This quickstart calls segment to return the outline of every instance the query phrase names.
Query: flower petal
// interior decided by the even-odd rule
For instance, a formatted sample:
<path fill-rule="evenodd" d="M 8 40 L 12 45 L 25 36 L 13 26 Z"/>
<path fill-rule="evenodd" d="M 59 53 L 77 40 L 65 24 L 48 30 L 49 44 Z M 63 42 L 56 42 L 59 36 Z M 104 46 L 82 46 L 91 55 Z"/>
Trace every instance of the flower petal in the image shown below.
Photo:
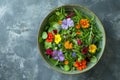
<path fill-rule="evenodd" d="M 62 29 L 68 29 L 68 25 L 63 24 L 61 25 Z"/>
<path fill-rule="evenodd" d="M 64 56 L 59 56 L 59 61 L 64 61 Z"/>
<path fill-rule="evenodd" d="M 58 60 L 58 56 L 54 56 L 53 59 Z"/>
<path fill-rule="evenodd" d="M 67 21 L 67 25 L 70 27 L 74 26 L 74 24 L 73 20 L 70 19 L 72 18 L 68 18 Z"/>

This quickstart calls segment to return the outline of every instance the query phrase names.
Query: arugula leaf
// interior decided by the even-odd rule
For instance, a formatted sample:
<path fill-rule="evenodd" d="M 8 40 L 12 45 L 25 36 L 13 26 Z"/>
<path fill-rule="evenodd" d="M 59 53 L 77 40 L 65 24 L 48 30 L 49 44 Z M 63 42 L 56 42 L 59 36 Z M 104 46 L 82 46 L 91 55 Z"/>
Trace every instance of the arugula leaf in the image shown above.
<path fill-rule="evenodd" d="M 80 12 L 77 11 L 79 10 L 76 10 L 75 8 L 73 9 L 77 16 L 81 19 L 82 17 Z"/>
<path fill-rule="evenodd" d="M 49 58 L 51 63 L 56 66 L 56 64 L 57 66 L 59 61 L 57 60 L 55 60 L 51 58 Z"/>
<path fill-rule="evenodd" d="M 53 27 L 54 29 L 58 29 L 60 25 L 56 22 L 51 22 L 50 25 L 50 27 Z"/>

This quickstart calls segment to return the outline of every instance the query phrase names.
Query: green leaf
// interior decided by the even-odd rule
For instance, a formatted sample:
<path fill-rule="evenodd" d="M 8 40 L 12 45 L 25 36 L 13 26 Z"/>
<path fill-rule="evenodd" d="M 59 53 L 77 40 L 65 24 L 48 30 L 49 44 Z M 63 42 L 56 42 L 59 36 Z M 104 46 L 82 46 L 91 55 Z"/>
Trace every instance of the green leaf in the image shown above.
<path fill-rule="evenodd" d="M 39 37 L 38 41 L 41 42 L 43 41 L 42 37 Z"/>
<path fill-rule="evenodd" d="M 62 13 L 59 17 L 60 20 L 64 19 L 65 17 Z"/>
<path fill-rule="evenodd" d="M 65 53 L 65 58 L 68 59 L 70 59 L 68 57 L 68 53 Z"/>
<path fill-rule="evenodd" d="M 77 44 L 77 40 L 73 39 L 72 39 L 74 44 Z M 74 47 L 76 47 L 75 45 Z"/>
<path fill-rule="evenodd" d="M 60 8 L 62 9 L 60 10 L 61 14 L 65 14 L 65 9 L 64 8 Z"/>
<path fill-rule="evenodd" d="M 50 62 L 54 65 L 57 65 L 58 64 L 58 60 L 54 60 L 53 58 L 50 58 Z"/>
<path fill-rule="evenodd" d="M 97 51 L 95 52 L 99 53 L 101 50 L 101 48 L 97 48 Z"/>
<path fill-rule="evenodd" d="M 94 55 L 90 60 L 90 62 L 96 63 L 97 61 L 97 59 Z"/>
<path fill-rule="evenodd" d="M 82 17 L 79 11 L 74 8 L 75 9 L 73 9 L 77 16 L 81 19 Z"/>
<path fill-rule="evenodd" d="M 47 42 L 45 41 L 44 45 L 45 43 L 45 49 L 51 48 L 52 47 L 52 43 L 51 42 Z"/>
<path fill-rule="evenodd" d="M 64 69 L 65 71 L 69 71 L 70 69 L 69 65 L 64 65 Z"/>
<path fill-rule="evenodd" d="M 48 22 L 50 23 L 53 22 L 58 21 L 57 17 L 58 16 L 54 14 L 49 18 Z"/>
<path fill-rule="evenodd" d="M 93 32 L 92 31 L 93 27 L 92 29 L 93 25 L 92 27 L 91 25 L 90 32 L 89 36 L 88 41 L 89 46 L 92 42 L 92 36 Z"/>
<path fill-rule="evenodd" d="M 52 32 L 54 29 L 55 28 L 51 27 L 48 29 L 48 32 Z"/>
<path fill-rule="evenodd" d="M 55 28 L 53 29 L 58 29 L 59 25 L 60 26 L 57 22 L 53 22 L 52 24 L 51 22 L 51 27 Z"/>
<path fill-rule="evenodd" d="M 58 28 L 59 26 L 59 24 L 58 23 L 54 23 L 53 26 L 54 28 Z"/>
<path fill-rule="evenodd" d="M 61 13 L 57 11 L 56 14 L 58 17 Z"/>
<path fill-rule="evenodd" d="M 45 39 L 47 38 L 47 33 L 45 32 L 42 33 L 42 38 Z"/>
<path fill-rule="evenodd" d="M 78 55 L 78 61 L 84 60 L 82 59 L 84 58 L 80 55 Z"/>
<path fill-rule="evenodd" d="M 93 16 L 92 15 L 91 21 L 93 21 L 95 17 Z"/>
<path fill-rule="evenodd" d="M 45 31 L 47 31 L 49 27 L 50 26 L 45 26 Z"/>
<path fill-rule="evenodd" d="M 76 34 L 74 31 L 71 36 L 74 36 L 72 37 L 76 36 Z"/>

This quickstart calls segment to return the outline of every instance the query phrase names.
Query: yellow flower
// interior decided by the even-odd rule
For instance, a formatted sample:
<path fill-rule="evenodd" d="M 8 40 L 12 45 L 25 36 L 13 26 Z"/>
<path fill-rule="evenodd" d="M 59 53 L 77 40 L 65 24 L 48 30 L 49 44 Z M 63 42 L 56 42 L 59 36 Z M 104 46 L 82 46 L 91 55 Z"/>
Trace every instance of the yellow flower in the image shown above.
<path fill-rule="evenodd" d="M 61 37 L 60 34 L 56 34 L 58 35 L 55 35 L 55 43 L 57 44 L 61 41 Z"/>
<path fill-rule="evenodd" d="M 91 44 L 89 47 L 89 52 L 91 53 L 95 53 L 97 49 L 97 48 L 95 44 Z"/>
<path fill-rule="evenodd" d="M 83 29 L 84 28 L 88 28 L 90 26 L 89 22 L 90 21 L 86 19 L 82 19 L 81 18 L 80 23 Z"/>

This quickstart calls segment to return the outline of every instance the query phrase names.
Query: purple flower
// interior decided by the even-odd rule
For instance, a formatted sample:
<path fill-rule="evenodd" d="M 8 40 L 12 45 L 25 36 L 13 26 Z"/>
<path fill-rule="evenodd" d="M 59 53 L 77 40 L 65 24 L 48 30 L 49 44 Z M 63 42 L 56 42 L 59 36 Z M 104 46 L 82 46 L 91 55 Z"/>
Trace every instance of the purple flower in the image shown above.
<path fill-rule="evenodd" d="M 62 22 L 62 26 L 61 24 L 63 30 L 64 29 L 68 29 L 68 27 L 70 27 L 74 26 L 74 24 L 73 20 L 70 19 L 72 18 L 66 18 L 68 19 L 64 19 Z"/>
<path fill-rule="evenodd" d="M 76 57 L 76 53 L 74 51 L 72 54 L 72 57 Z"/>
<path fill-rule="evenodd" d="M 61 61 L 64 61 L 64 56 L 62 52 L 63 51 L 60 51 L 54 50 L 52 55 L 53 57 L 53 59 Z"/>

